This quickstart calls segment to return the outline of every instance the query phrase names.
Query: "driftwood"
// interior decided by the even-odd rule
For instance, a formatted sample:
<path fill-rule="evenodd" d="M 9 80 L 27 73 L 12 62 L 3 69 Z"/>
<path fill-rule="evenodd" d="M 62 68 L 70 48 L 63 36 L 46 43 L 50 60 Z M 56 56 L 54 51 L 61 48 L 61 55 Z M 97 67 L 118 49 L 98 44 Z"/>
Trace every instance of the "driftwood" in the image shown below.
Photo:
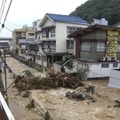
<path fill-rule="evenodd" d="M 15 80 L 15 85 L 18 89 L 18 90 L 22 91 L 36 89 L 45 89 L 56 88 L 61 87 L 74 89 L 78 87 L 79 86 L 84 86 L 84 85 L 80 80 L 73 76 L 69 74 L 62 73 L 52 74 L 50 73 L 47 77 L 43 78 L 35 77 L 36 76 L 31 77 L 25 76 L 17 76 Z"/>

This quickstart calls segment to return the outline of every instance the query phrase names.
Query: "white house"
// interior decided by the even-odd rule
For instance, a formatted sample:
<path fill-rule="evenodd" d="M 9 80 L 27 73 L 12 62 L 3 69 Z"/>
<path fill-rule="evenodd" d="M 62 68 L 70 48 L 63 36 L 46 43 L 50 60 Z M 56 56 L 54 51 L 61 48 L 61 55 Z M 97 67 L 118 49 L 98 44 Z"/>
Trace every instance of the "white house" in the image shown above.
<path fill-rule="evenodd" d="M 52 63 L 60 60 L 65 53 L 71 52 L 73 55 L 74 49 L 74 44 L 73 39 L 69 39 L 68 40 L 67 35 L 71 33 L 79 28 L 84 28 L 88 26 L 89 24 L 81 18 L 72 16 L 65 15 L 53 14 L 47 13 L 43 18 L 40 23 L 39 26 L 41 29 L 41 34 L 40 41 L 42 41 L 42 45 L 40 45 L 39 51 L 39 55 L 41 55 L 37 57 L 36 62 L 40 64 L 40 63 L 44 63 L 39 61 L 44 61 L 46 62 L 45 66 L 46 66 L 50 63 Z M 44 59 L 43 57 L 44 55 Z M 70 51 L 71 50 L 73 51 Z"/>

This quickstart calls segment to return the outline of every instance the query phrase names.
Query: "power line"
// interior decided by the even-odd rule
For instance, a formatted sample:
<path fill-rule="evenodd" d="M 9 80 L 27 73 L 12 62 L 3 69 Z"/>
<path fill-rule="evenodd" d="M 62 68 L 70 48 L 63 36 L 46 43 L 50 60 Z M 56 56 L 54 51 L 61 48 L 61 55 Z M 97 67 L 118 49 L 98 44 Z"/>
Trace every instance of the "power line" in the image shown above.
<path fill-rule="evenodd" d="M 8 8 L 7 12 L 4 19 L 3 24 L 5 23 L 7 16 L 11 6 L 13 0 L 11 0 L 9 5 Z"/>
<path fill-rule="evenodd" d="M 10 21 L 7 20 L 5 21 L 17 27 L 23 27 L 21 26 L 16 24 Z"/>
<path fill-rule="evenodd" d="M 8 31 L 12 32 L 12 30 L 11 30 L 5 26 L 4 26 Z"/>
<path fill-rule="evenodd" d="M 4 0 L 3 0 L 0 8 L 0 12 L 1 14 L 3 3 L 4 5 Z"/>
<path fill-rule="evenodd" d="M 1 5 L 0 10 L 1 11 L 4 1 L 5 0 L 3 0 Z"/>
<path fill-rule="evenodd" d="M 7 0 L 3 0 L 1 7 L 0 13 L 1 11 L 0 21 L 1 21 L 4 11 L 6 3 Z"/>
<path fill-rule="evenodd" d="M 11 0 L 8 7 L 5 17 L 3 21 L 2 26 L 0 32 L 1 34 L 2 29 L 6 26 L 4 25 L 9 11 L 13 0 Z M 7 27 L 7 29 L 8 29 L 8 28 Z"/>
<path fill-rule="evenodd" d="M 3 0 L 0 8 L 0 12 L 1 14 L 3 3 L 4 5 L 4 0 Z"/>

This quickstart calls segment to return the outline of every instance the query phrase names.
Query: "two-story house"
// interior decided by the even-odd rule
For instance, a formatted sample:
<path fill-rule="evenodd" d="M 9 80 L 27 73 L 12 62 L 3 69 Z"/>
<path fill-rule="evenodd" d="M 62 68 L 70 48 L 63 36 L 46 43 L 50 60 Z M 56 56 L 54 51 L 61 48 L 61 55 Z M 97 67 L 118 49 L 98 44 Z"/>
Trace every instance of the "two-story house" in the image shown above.
<path fill-rule="evenodd" d="M 63 55 L 71 51 L 68 49 L 72 49 L 71 53 L 73 54 L 74 50 L 74 43 L 73 39 L 69 39 L 68 40 L 67 35 L 71 33 L 79 28 L 84 28 L 88 27 L 89 24 L 84 20 L 81 18 L 72 16 L 64 15 L 55 14 L 47 13 L 43 18 L 40 23 L 39 27 L 41 28 L 41 34 L 40 41 L 42 41 L 42 45 L 39 47 L 43 47 L 39 49 L 43 50 L 40 52 L 45 56 L 46 56 L 45 60 L 46 62 L 45 66 L 46 65 L 47 67 L 48 63 L 53 63 L 62 59 Z M 39 56 L 39 61 L 43 60 L 41 54 L 41 60 Z"/>
<path fill-rule="evenodd" d="M 113 69 L 118 69 L 120 66 L 120 28 L 118 27 L 103 25 L 96 25 L 98 24 L 90 26 L 89 27 L 84 29 L 80 29 L 67 36 L 70 37 L 74 37 L 75 43 L 75 54 L 74 54 L 79 61 L 83 61 L 89 64 L 90 68 L 89 78 L 90 77 L 109 77 L 110 75 L 110 71 Z M 74 69 L 75 71 L 75 68 Z"/>

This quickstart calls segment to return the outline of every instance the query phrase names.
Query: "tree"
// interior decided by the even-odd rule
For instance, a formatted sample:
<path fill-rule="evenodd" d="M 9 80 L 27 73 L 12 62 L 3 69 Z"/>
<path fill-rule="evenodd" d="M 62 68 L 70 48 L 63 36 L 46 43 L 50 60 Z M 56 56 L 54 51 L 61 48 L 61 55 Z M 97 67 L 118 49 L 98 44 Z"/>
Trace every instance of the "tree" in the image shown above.
<path fill-rule="evenodd" d="M 71 12 L 70 15 L 77 16 L 82 18 L 88 22 L 92 22 L 93 21 L 93 17 L 94 18 L 98 19 L 105 18 L 108 20 L 109 25 L 112 25 L 119 21 L 120 21 L 120 10 L 119 12 L 120 6 L 120 0 L 88 0 L 88 1 L 81 5 L 77 7 L 75 11 Z"/>

